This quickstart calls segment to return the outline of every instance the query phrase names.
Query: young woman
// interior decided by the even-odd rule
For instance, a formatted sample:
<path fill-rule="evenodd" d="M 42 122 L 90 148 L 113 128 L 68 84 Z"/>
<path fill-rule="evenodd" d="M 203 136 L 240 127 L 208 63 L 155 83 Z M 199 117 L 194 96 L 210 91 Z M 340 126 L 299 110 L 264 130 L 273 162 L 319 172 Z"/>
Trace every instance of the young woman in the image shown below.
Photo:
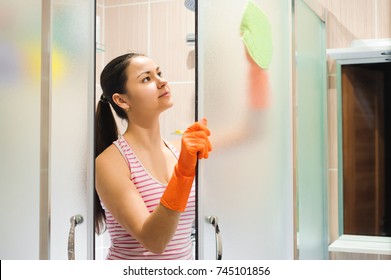
<path fill-rule="evenodd" d="M 96 118 L 96 192 L 95 202 L 96 230 L 99 234 L 107 228 L 111 238 L 111 244 L 107 259 L 192 259 L 191 229 L 195 214 L 194 181 L 197 159 L 207 158 L 211 149 L 209 138 L 210 133 L 205 119 L 193 124 L 185 131 L 177 148 L 162 139 L 160 132 L 159 115 L 166 110 L 173 106 L 169 85 L 162 75 L 161 69 L 150 58 L 140 54 L 130 53 L 114 58 L 102 71 L 100 83 L 103 93 L 97 107 Z M 124 134 L 120 136 L 111 109 L 115 111 L 118 116 L 127 121 L 128 125 Z"/>

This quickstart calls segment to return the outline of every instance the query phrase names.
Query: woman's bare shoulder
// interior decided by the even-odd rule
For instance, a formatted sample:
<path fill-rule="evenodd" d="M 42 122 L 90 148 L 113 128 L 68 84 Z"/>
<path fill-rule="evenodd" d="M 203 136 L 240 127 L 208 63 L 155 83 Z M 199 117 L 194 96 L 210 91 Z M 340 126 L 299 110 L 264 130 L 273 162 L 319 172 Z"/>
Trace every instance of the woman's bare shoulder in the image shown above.
<path fill-rule="evenodd" d="M 99 172 L 99 169 L 104 168 L 109 168 L 110 170 L 114 169 L 120 171 L 120 170 L 129 171 L 129 167 L 128 166 L 125 158 L 114 144 L 112 144 L 101 153 L 95 160 L 96 168 Z"/>

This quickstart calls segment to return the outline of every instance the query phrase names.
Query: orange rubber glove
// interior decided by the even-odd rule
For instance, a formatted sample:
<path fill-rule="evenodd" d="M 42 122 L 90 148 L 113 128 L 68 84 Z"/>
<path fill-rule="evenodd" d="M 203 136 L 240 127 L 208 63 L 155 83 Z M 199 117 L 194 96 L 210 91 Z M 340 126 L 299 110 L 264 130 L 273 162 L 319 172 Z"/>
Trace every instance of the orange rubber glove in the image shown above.
<path fill-rule="evenodd" d="M 185 131 L 182 137 L 181 148 L 181 152 L 172 176 L 161 199 L 161 202 L 165 207 L 175 211 L 183 212 L 185 210 L 196 172 L 197 159 L 208 158 L 209 153 L 212 149 L 211 144 L 208 137 L 210 133 L 209 129 L 206 127 L 207 123 L 206 119 L 202 119 L 200 122 L 196 122 Z"/>

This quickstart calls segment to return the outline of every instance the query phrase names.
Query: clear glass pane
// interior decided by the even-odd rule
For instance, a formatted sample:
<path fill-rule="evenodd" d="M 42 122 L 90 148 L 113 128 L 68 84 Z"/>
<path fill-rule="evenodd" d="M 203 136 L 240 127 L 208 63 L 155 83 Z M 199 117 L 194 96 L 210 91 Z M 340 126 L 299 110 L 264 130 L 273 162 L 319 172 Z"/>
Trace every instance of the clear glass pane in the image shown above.
<path fill-rule="evenodd" d="M 0 147 L 0 203 L 2 207 L 0 218 L 2 225 L 0 233 L 0 259 L 39 259 L 39 202 L 40 148 L 40 86 L 41 70 L 40 66 L 41 56 L 41 1 L 36 0 L 18 1 L 10 1 L 0 0 L 0 129 L 2 137 Z"/>
<path fill-rule="evenodd" d="M 328 238 L 327 217 L 327 181 L 326 176 L 327 172 L 326 117 L 326 86 L 325 82 L 326 76 L 326 57 L 324 35 L 324 24 L 318 17 L 302 0 L 295 2 L 295 20 L 296 24 L 295 31 L 296 63 L 296 96 L 297 100 L 296 119 L 297 181 L 298 231 L 298 246 L 300 259 L 321 259 L 328 258 L 327 247 Z"/>
<path fill-rule="evenodd" d="M 198 59 L 199 99 L 199 117 L 207 117 L 212 134 L 211 138 L 214 149 L 209 159 L 201 162 L 199 186 L 199 225 L 200 259 L 213 259 L 217 256 L 213 226 L 206 222 L 206 216 L 213 215 L 218 216 L 223 244 L 223 259 L 293 259 L 293 183 L 291 87 L 291 7 L 289 1 L 253 1 L 270 23 L 271 38 L 266 38 L 272 46 L 272 55 L 270 66 L 262 71 L 248 59 L 244 43 L 241 39 L 240 28 L 247 1 L 199 1 L 198 29 L 199 49 Z M 257 16 L 248 20 L 252 27 L 256 26 L 261 17 Z M 267 50 L 261 49 L 262 55 L 268 55 Z"/>

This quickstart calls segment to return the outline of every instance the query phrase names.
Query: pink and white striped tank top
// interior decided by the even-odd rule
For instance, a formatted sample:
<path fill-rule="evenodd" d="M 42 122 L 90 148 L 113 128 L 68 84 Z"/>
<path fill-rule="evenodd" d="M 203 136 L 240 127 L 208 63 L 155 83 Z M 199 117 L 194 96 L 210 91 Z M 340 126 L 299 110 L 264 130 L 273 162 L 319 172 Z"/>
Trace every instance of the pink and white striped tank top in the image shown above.
<path fill-rule="evenodd" d="M 193 259 L 192 240 L 191 241 L 192 226 L 195 219 L 195 188 L 193 184 L 186 209 L 181 215 L 175 234 L 162 254 L 155 254 L 148 251 L 116 221 L 108 210 L 102 205 L 106 215 L 106 221 L 107 229 L 110 235 L 111 243 L 107 257 L 110 260 L 124 259 L 147 260 L 164 260 L 187 259 Z M 129 165 L 131 172 L 131 179 L 136 187 L 150 212 L 152 212 L 159 203 L 162 195 L 165 190 L 166 186 L 153 178 L 144 167 L 123 137 L 121 137 L 114 143 L 125 158 Z M 178 158 L 179 152 L 169 143 L 165 142 L 166 146 L 171 150 L 174 155 Z"/>

